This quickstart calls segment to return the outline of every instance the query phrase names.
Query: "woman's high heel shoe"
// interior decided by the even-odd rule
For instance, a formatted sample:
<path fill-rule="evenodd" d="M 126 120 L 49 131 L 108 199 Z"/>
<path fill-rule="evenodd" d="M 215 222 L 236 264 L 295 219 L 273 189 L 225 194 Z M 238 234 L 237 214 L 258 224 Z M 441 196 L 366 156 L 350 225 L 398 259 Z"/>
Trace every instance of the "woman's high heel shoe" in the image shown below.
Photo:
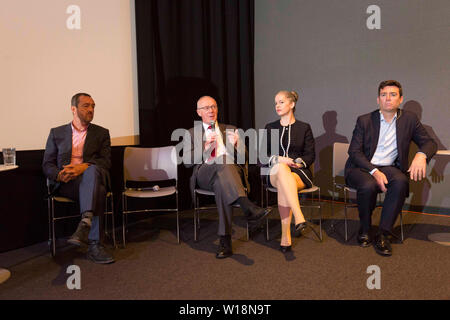
<path fill-rule="evenodd" d="M 305 230 L 307 226 L 307 222 L 305 220 L 305 222 L 297 224 L 296 226 L 295 224 L 294 237 L 298 237 L 297 238 L 301 236 L 302 235 L 302 231 Z"/>
<path fill-rule="evenodd" d="M 291 245 L 287 246 L 280 245 L 280 251 L 284 253 L 291 251 L 292 246 Z"/>

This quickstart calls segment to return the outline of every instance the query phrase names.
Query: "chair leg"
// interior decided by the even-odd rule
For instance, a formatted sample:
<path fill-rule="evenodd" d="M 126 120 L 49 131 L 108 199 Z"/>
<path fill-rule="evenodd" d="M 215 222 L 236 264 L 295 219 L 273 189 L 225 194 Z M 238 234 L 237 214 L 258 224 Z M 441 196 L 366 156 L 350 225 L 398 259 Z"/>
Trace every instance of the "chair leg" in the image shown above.
<path fill-rule="evenodd" d="M 107 195 L 105 198 L 105 210 L 104 214 L 105 226 L 104 225 L 105 233 L 108 237 L 109 236 L 108 227 L 108 213 L 109 215 L 108 206 L 109 198 L 112 198 L 112 196 L 108 197 Z M 115 238 L 114 233 L 114 213 L 112 209 L 113 207 L 112 200 L 110 204 L 111 205 L 111 209 L 112 225 L 112 235 L 114 248 L 116 248 Z"/>
<path fill-rule="evenodd" d="M 335 186 L 335 182 L 333 178 L 333 186 L 332 193 L 331 210 L 331 216 L 334 217 L 334 210 L 335 194 L 336 189 Z M 332 228 L 334 227 L 334 223 L 332 221 Z"/>
<path fill-rule="evenodd" d="M 261 195 L 260 193 L 261 199 L 261 205 L 262 209 L 264 206 L 263 191 L 264 193 L 263 188 L 264 190 L 262 178 L 261 180 Z"/>
<path fill-rule="evenodd" d="M 400 212 L 400 220 L 401 236 L 401 243 L 403 243 L 404 239 L 403 225 L 403 221 L 402 216 L 403 218 L 403 214 L 404 213 Z"/>
<path fill-rule="evenodd" d="M 200 207 L 200 201 L 198 195 L 197 196 L 197 231 L 199 232 L 201 226 L 200 213 L 201 210 L 199 209 Z"/>
<path fill-rule="evenodd" d="M 126 197 L 124 193 L 122 193 L 122 226 L 123 246 L 125 249 L 126 245 L 126 213 L 125 213 L 127 210 L 126 205 L 126 201 L 125 197 Z"/>
<path fill-rule="evenodd" d="M 52 257 L 54 257 L 56 253 L 56 240 L 55 229 L 54 208 L 54 200 L 52 197 L 51 204 L 51 216 L 52 232 L 52 236 L 51 249 Z"/>
<path fill-rule="evenodd" d="M 107 216 L 108 210 L 108 198 L 106 195 L 105 200 L 105 209 L 103 217 L 104 215 L 104 229 L 105 235 L 109 236 L 108 229 L 108 220 Z"/>
<path fill-rule="evenodd" d="M 196 194 L 194 194 L 194 241 L 196 242 L 198 240 L 197 237 L 197 229 L 198 227 L 197 222 L 197 217 L 198 199 Z"/>
<path fill-rule="evenodd" d="M 249 224 L 247 220 L 246 225 L 246 238 L 248 242 L 249 240 Z"/>
<path fill-rule="evenodd" d="M 177 243 L 180 244 L 180 237 L 179 222 L 179 214 L 178 207 L 176 212 L 177 220 Z"/>
<path fill-rule="evenodd" d="M 196 242 L 198 240 L 197 237 L 197 227 L 198 229 L 197 224 L 197 210 L 195 207 L 194 212 L 194 241 Z"/>
<path fill-rule="evenodd" d="M 179 245 L 180 243 L 180 235 L 179 220 L 179 216 L 178 199 L 178 191 L 176 191 L 176 206 L 177 212 L 176 210 L 177 220 L 177 241 Z"/>
<path fill-rule="evenodd" d="M 269 241 L 269 225 L 268 218 L 266 215 L 266 241 Z M 270 207 L 269 206 L 268 191 L 266 188 L 265 193 L 265 200 L 266 208 Z"/>
<path fill-rule="evenodd" d="M 321 225 L 321 217 L 319 220 L 319 233 L 310 225 L 308 225 L 309 227 L 313 232 L 319 240 L 321 242 L 322 242 Z M 314 209 L 314 193 L 312 193 L 310 194 L 311 198 L 311 204 L 310 202 L 311 207 L 308 209 Z M 308 210 L 310 211 L 309 218 L 312 222 L 314 220 L 312 210 Z M 321 216 L 321 207 L 319 206 L 319 213 Z M 320 199 L 320 198 L 320 194 L 319 193 L 319 200 Z M 320 200 L 319 203 L 320 205 Z"/>
<path fill-rule="evenodd" d="M 49 234 L 48 241 L 48 245 L 51 252 L 52 240 L 52 222 L 51 205 L 52 205 L 51 202 L 50 196 L 47 200 L 48 212 L 48 230 Z"/>
<path fill-rule="evenodd" d="M 320 187 L 318 191 L 319 205 L 319 211 L 320 215 L 319 226 L 320 239 L 321 243 L 323 241 L 322 228 L 322 217 L 323 219 L 322 213 L 321 196 L 320 191 Z"/>
<path fill-rule="evenodd" d="M 112 226 L 112 230 L 113 242 L 114 248 L 117 248 L 116 238 L 115 231 L 115 226 L 114 209 L 114 202 L 112 192 L 110 198 L 111 204 L 111 208 Z"/>
<path fill-rule="evenodd" d="M 347 217 L 347 192 L 344 188 L 344 216 L 345 234 L 345 240 L 347 243 L 348 239 L 348 234 Z"/>

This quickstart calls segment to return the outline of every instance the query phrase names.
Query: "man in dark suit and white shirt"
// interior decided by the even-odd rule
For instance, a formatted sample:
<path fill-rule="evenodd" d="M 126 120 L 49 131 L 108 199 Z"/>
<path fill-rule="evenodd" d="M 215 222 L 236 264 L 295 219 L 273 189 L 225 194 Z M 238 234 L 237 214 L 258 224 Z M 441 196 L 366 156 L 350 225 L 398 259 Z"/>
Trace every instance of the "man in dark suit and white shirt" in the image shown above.
<path fill-rule="evenodd" d="M 241 142 L 235 126 L 223 124 L 217 122 L 218 107 L 215 99 L 209 96 L 202 96 L 197 103 L 197 115 L 203 119 L 201 123 L 197 122 L 197 126 L 189 130 L 190 142 L 190 163 L 185 163 L 186 167 L 193 167 L 193 173 L 191 177 L 190 185 L 192 194 L 195 186 L 214 192 L 219 215 L 219 221 L 218 234 L 220 238 L 220 244 L 216 256 L 219 260 L 232 255 L 231 233 L 232 229 L 232 204 L 239 204 L 249 220 L 260 220 L 271 211 L 257 206 L 248 199 L 246 191 L 249 192 L 248 174 L 245 162 L 245 148 Z M 237 158 L 243 160 L 242 163 L 236 163 L 235 154 Z"/>
<path fill-rule="evenodd" d="M 358 236 L 358 243 L 363 247 L 369 246 L 372 241 L 369 234 L 372 212 L 376 205 L 377 194 L 381 192 L 386 193 L 378 231 L 375 238 L 374 248 L 377 253 L 384 256 L 393 255 L 389 237 L 396 219 L 401 210 L 405 200 L 409 193 L 409 183 L 408 176 L 415 181 L 421 180 L 426 174 L 426 165 L 436 152 L 437 146 L 433 139 L 429 136 L 415 114 L 398 108 L 403 101 L 403 94 L 401 84 L 394 80 L 386 80 L 379 84 L 377 101 L 379 109 L 367 114 L 358 117 L 350 146 L 348 151 L 349 157 L 346 164 L 345 173 L 346 183 L 351 187 L 357 189 L 357 200 L 360 222 L 360 228 Z M 417 144 L 419 149 L 408 169 L 408 154 L 411 141 Z"/>
<path fill-rule="evenodd" d="M 100 234 L 100 218 L 103 216 L 111 161 L 110 139 L 109 130 L 91 123 L 94 115 L 95 102 L 88 93 L 78 93 L 71 98 L 71 110 L 74 118 L 71 123 L 51 129 L 47 142 L 42 166 L 45 175 L 54 187 L 52 191 L 79 202 L 81 220 L 76 231 L 67 242 L 78 246 L 88 245 L 87 257 L 96 263 L 111 263 L 115 260 L 105 249 L 101 243 Z"/>

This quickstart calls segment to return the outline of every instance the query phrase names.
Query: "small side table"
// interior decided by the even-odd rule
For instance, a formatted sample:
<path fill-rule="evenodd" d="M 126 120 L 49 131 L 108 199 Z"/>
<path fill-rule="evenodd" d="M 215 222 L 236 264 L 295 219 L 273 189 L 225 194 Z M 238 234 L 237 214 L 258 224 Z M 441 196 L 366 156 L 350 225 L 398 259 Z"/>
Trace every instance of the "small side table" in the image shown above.
<path fill-rule="evenodd" d="M 428 235 L 428 239 L 439 244 L 447 246 L 450 246 L 450 233 L 436 233 Z M 450 156 L 450 150 L 438 150 L 436 154 L 437 155 L 443 155 Z"/>
<path fill-rule="evenodd" d="M 11 274 L 9 270 L 2 268 L 0 268 L 0 284 L 8 280 Z M 12 170 L 18 168 L 18 166 L 16 165 L 0 165 L 0 173 L 1 171 L 5 171 Z"/>

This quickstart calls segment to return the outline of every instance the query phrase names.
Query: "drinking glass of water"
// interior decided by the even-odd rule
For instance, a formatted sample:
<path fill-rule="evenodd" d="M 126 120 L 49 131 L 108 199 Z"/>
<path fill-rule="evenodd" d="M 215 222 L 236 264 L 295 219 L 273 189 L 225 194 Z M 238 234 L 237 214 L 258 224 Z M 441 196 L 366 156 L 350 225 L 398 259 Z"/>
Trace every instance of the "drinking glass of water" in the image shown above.
<path fill-rule="evenodd" d="M 16 149 L 14 148 L 4 148 L 2 149 L 3 157 L 3 161 L 4 165 L 15 165 L 16 163 Z"/>

